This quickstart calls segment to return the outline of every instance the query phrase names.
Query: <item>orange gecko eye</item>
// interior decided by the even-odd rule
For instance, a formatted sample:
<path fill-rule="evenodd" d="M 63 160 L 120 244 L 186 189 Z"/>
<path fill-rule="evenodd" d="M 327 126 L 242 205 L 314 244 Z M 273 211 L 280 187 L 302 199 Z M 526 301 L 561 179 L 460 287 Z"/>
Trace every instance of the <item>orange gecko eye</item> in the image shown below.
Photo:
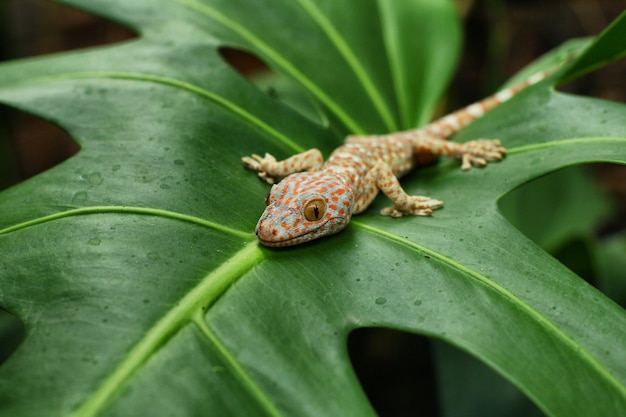
<path fill-rule="evenodd" d="M 303 209 L 304 217 L 309 221 L 315 221 L 320 220 L 324 216 L 326 209 L 326 205 L 323 199 L 314 199 L 307 202 Z"/>

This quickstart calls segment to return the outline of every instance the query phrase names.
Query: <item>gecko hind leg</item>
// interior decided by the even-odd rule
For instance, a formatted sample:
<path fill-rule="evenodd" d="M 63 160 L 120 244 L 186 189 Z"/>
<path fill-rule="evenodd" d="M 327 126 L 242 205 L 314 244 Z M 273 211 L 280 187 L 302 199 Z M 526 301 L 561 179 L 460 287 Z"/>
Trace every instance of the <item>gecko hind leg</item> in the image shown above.
<path fill-rule="evenodd" d="M 436 137 L 423 136 L 414 139 L 413 148 L 413 152 L 417 155 L 421 152 L 427 152 L 436 155 L 443 155 L 457 159 L 462 161 L 461 169 L 465 171 L 470 170 L 473 166 L 480 167 L 484 167 L 489 162 L 498 161 L 502 160 L 506 153 L 506 149 L 501 146 L 500 140 L 482 139 L 478 139 L 463 143 L 452 142 Z"/>
<path fill-rule="evenodd" d="M 502 160 L 507 150 L 501 146 L 501 142 L 499 140 L 477 139 L 461 144 L 460 157 L 462 161 L 461 170 L 469 170 L 473 166 L 482 167 L 486 165 L 488 161 L 490 162 Z"/>

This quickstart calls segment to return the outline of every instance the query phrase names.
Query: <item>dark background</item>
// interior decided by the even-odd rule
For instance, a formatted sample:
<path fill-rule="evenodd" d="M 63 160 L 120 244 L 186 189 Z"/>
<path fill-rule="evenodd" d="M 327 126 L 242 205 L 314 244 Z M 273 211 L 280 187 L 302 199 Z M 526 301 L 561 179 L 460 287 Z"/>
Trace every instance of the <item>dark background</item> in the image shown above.
<path fill-rule="evenodd" d="M 626 8 L 626 0 L 458 0 L 459 7 L 464 17 L 465 38 L 460 66 L 445 101 L 445 108 L 454 109 L 475 101 L 491 93 L 510 76 L 537 57 L 571 38 L 597 35 Z M 381 416 L 438 416 L 437 379 L 432 360 L 432 342 L 427 338 L 386 329 L 360 329 L 352 334 L 349 341 L 349 351 L 357 373 L 373 404 Z M 0 61 L 114 43 L 134 37 L 134 33 L 111 22 L 44 0 L 1 0 L 0 5 Z M 13 185 L 45 170 L 78 152 L 78 146 L 60 129 L 40 119 L 0 106 L 0 178 L 6 178 L 0 189 Z M 626 103 L 626 60 L 622 60 L 562 88 L 577 93 Z M 616 215 L 598 228 L 598 235 L 615 233 L 626 228 L 626 167 L 598 163 L 590 168 L 593 177 L 616 203 Z M 24 333 L 18 322 L 6 313 L 0 315 L 0 363 L 14 350 Z M 239 51 L 225 50 L 222 55 L 241 73 L 250 76 L 263 69 L 263 63 Z M 531 404 L 521 404 L 519 416 L 541 415 Z"/>

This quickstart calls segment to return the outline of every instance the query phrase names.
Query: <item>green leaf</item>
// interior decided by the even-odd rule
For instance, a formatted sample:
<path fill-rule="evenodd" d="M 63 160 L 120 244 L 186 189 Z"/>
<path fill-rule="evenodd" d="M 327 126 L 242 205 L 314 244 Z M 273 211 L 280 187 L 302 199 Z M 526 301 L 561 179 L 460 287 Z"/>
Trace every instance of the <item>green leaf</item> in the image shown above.
<path fill-rule="evenodd" d="M 625 277 L 626 265 L 626 237 L 624 233 L 620 233 L 594 246 L 594 254 L 595 260 L 598 270 L 598 285 L 601 290 L 608 295 L 622 307 L 626 306 L 626 281 Z"/>
<path fill-rule="evenodd" d="M 535 85 L 464 130 L 457 138 L 499 137 L 510 151 L 504 162 L 463 174 L 456 163 L 446 163 L 407 177 L 403 183 L 410 193 L 431 195 L 447 203 L 433 218 L 390 219 L 375 214 L 386 202 L 381 198 L 339 235 L 284 250 L 261 248 L 252 234 L 268 187 L 240 166 L 240 156 L 268 151 L 281 158 L 314 145 L 328 153 L 346 132 L 380 132 L 408 126 L 427 117 L 453 68 L 459 29 L 450 2 L 266 0 L 64 0 L 68 3 L 125 24 L 141 33 L 140 39 L 123 44 L 0 65 L 0 102 L 37 115 L 63 127 L 81 146 L 79 153 L 61 165 L 0 193 L 0 305 L 25 322 L 26 340 L 0 369 L 0 416 L 227 415 L 374 415 L 352 370 L 346 350 L 347 334 L 358 327 L 383 326 L 432 336 L 470 353 L 516 385 L 549 416 L 626 415 L 626 312 L 560 264 L 508 223 L 497 211 L 497 200 L 521 184 L 567 166 L 594 161 L 626 163 L 625 105 L 563 94 L 550 88 L 572 68 L 592 68 L 626 50 L 623 15 L 568 68 Z M 224 46 L 248 49 L 309 93 L 327 113 L 329 126 L 321 126 L 261 92 L 225 64 L 217 51 Z M 454 55 L 438 54 L 443 44 Z"/>

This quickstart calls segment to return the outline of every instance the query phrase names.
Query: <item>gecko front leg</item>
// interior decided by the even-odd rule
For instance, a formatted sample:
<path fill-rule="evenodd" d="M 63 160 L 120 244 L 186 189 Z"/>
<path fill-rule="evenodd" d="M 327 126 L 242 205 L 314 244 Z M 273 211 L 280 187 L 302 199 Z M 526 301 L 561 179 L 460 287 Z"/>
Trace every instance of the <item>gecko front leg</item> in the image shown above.
<path fill-rule="evenodd" d="M 321 153 L 318 149 L 313 148 L 281 161 L 277 161 L 275 157 L 267 152 L 264 157 L 254 154 L 249 157 L 242 157 L 243 164 L 248 168 L 257 172 L 260 178 L 269 184 L 274 184 L 277 179 L 297 172 L 308 171 L 316 171 L 322 166 L 323 160 Z"/>
<path fill-rule="evenodd" d="M 443 206 L 443 202 L 438 200 L 422 196 L 410 196 L 403 190 L 397 178 L 393 173 L 391 169 L 386 163 L 379 161 L 365 176 L 361 189 L 356 198 L 354 213 L 358 213 L 364 210 L 375 198 L 379 190 L 392 200 L 395 206 L 382 209 L 380 215 L 387 215 L 393 217 L 400 217 L 404 215 L 430 216 L 433 210 Z"/>

